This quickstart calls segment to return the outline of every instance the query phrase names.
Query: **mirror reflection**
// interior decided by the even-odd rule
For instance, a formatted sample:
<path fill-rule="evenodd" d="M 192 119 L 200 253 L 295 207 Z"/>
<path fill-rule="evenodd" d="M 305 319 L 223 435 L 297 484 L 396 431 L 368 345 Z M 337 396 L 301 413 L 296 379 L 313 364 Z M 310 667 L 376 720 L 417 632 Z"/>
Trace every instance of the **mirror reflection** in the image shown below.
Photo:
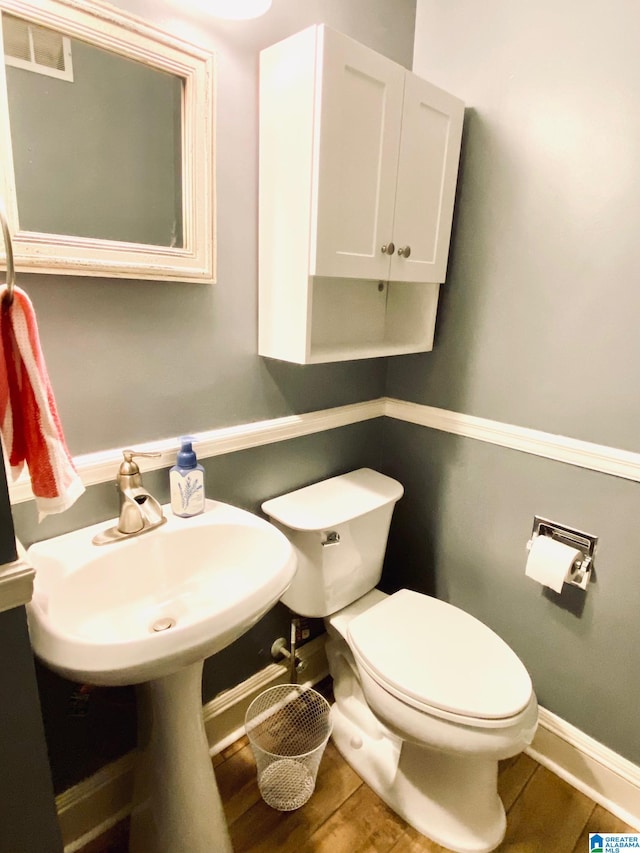
<path fill-rule="evenodd" d="M 176 248 L 184 246 L 183 224 L 182 167 L 183 78 L 5 13 L 2 20 L 10 127 L 20 230 Z"/>

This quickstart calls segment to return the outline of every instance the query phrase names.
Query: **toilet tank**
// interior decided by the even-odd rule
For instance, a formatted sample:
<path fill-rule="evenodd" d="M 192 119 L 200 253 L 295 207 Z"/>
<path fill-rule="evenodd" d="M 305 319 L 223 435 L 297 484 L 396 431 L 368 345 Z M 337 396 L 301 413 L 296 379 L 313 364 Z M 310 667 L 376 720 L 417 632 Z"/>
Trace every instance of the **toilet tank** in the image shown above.
<path fill-rule="evenodd" d="M 316 483 L 265 502 L 261 507 L 272 522 L 288 537 L 296 552 L 298 563 L 296 575 L 281 600 L 296 613 L 311 617 L 324 617 L 336 612 L 374 588 L 380 579 L 391 519 L 395 504 L 403 494 L 403 486 L 395 480 L 370 469 L 364 468 Z"/>

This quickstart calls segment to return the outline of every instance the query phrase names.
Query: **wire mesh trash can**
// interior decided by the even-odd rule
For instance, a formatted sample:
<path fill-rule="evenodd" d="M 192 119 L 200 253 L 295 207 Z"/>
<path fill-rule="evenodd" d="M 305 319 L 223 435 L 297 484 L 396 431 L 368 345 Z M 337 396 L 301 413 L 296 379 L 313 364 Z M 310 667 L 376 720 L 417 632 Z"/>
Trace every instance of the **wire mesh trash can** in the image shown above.
<path fill-rule="evenodd" d="M 257 765 L 258 785 L 264 801 L 273 808 L 282 811 L 299 809 L 311 796 L 314 790 L 317 772 L 324 750 L 331 733 L 330 705 L 317 691 L 294 684 L 286 684 L 267 689 L 253 700 L 246 713 L 245 727 Z"/>

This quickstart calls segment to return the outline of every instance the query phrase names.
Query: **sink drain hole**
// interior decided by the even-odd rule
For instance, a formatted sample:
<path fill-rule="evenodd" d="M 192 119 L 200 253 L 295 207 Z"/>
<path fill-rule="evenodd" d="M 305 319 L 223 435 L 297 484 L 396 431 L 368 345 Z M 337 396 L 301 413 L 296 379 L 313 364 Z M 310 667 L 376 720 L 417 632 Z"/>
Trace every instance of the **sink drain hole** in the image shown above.
<path fill-rule="evenodd" d="M 164 617 L 159 619 L 152 623 L 151 628 L 154 632 L 161 632 L 167 630 L 171 628 L 176 625 L 176 620 L 170 617 Z"/>

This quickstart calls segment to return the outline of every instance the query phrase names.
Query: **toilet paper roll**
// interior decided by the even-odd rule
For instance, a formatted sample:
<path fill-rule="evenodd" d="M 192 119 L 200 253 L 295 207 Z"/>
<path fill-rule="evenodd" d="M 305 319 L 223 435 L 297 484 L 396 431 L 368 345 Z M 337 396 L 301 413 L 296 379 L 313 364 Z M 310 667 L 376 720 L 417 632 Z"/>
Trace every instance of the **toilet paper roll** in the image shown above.
<path fill-rule="evenodd" d="M 561 592 L 565 581 L 570 575 L 575 561 L 584 559 L 581 551 L 544 535 L 534 536 L 526 566 L 525 574 L 535 580 L 559 593 Z"/>

